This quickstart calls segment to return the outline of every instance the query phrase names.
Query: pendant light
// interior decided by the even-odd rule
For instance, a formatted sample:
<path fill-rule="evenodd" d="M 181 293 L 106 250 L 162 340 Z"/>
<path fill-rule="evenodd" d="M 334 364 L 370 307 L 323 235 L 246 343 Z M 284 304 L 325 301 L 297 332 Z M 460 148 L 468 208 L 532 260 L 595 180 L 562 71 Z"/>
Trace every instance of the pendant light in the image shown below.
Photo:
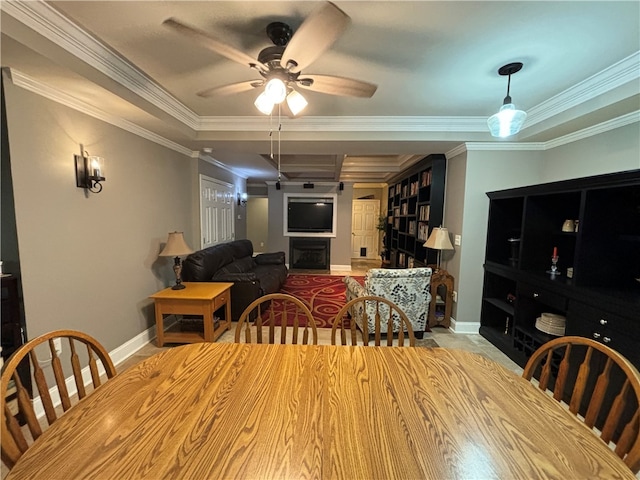
<path fill-rule="evenodd" d="M 497 137 L 506 137 L 517 134 L 520 130 L 527 116 L 526 112 L 516 109 L 510 96 L 510 81 L 511 75 L 516 73 L 521 70 L 523 64 L 519 62 L 515 62 L 502 66 L 498 71 L 499 75 L 504 76 L 508 76 L 508 80 L 507 95 L 504 99 L 503 104 L 499 111 L 488 119 L 488 126 L 492 136 Z"/>

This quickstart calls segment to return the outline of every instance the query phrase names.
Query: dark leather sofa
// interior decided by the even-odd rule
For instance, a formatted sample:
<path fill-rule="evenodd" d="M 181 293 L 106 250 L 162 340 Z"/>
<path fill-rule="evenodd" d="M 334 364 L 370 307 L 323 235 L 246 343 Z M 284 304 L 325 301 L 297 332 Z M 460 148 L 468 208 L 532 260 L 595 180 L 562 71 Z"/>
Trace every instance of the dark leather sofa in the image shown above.
<path fill-rule="evenodd" d="M 185 282 L 234 282 L 231 292 L 231 300 L 232 320 L 237 321 L 244 310 L 252 301 L 266 294 L 278 292 L 287 278 L 288 270 L 285 264 L 285 252 L 266 253 L 253 256 L 253 246 L 251 240 L 243 239 L 217 245 L 201 250 L 189 255 L 183 262 L 182 276 Z"/>

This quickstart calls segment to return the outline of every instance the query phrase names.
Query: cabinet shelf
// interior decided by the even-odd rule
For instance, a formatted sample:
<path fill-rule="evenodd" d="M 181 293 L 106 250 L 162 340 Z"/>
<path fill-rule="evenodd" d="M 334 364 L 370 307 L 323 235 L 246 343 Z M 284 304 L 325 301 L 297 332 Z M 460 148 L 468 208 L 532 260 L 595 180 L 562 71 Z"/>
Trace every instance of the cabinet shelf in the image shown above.
<path fill-rule="evenodd" d="M 488 193 L 489 209 L 480 333 L 522 366 L 534 350 L 555 337 L 535 329 L 536 318 L 543 312 L 559 313 L 566 317 L 565 334 L 587 336 L 598 330 L 600 316 L 615 315 L 618 325 L 625 325 L 625 331 L 612 329 L 608 337 L 612 345 L 618 345 L 618 351 L 639 366 L 637 346 L 627 338 L 640 338 L 640 326 L 632 313 L 640 310 L 640 283 L 634 279 L 640 277 L 640 223 L 637 218 L 640 207 L 640 170 L 624 172 L 524 187 Z M 560 275 L 553 276 L 548 273 L 554 248 L 558 250 Z M 578 231 L 561 232 L 565 220 L 578 221 Z M 567 276 L 567 268 L 573 268 L 573 277 Z M 507 296 L 513 295 L 514 303 L 507 302 Z"/>
<path fill-rule="evenodd" d="M 484 300 L 489 303 L 493 305 L 503 311 L 509 315 L 513 316 L 515 314 L 515 310 L 513 305 L 508 303 L 505 301 L 495 298 L 485 298 Z"/>

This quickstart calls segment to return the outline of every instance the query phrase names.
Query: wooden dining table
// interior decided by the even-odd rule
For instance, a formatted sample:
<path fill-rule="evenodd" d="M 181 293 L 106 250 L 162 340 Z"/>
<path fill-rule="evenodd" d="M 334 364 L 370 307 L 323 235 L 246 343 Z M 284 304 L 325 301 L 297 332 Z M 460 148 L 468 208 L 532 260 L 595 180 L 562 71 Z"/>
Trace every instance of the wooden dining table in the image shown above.
<path fill-rule="evenodd" d="M 198 343 L 165 350 L 117 375 L 65 414 L 38 439 L 11 470 L 7 480 L 30 479 L 298 479 L 432 479 L 635 478 L 625 464 L 599 438 L 553 400 L 513 372 L 480 355 L 460 350 L 433 348 Z"/>

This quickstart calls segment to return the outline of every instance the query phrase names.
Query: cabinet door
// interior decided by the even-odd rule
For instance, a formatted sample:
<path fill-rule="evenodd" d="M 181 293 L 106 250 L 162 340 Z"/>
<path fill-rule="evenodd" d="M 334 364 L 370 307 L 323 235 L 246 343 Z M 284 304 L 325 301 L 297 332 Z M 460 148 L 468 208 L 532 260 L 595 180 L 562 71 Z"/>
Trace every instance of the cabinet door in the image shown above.
<path fill-rule="evenodd" d="M 571 301 L 567 317 L 567 335 L 576 335 L 591 338 L 612 348 L 620 353 L 638 368 L 640 368 L 640 339 L 638 335 L 637 320 L 616 315 L 599 308 L 576 301 Z"/>

